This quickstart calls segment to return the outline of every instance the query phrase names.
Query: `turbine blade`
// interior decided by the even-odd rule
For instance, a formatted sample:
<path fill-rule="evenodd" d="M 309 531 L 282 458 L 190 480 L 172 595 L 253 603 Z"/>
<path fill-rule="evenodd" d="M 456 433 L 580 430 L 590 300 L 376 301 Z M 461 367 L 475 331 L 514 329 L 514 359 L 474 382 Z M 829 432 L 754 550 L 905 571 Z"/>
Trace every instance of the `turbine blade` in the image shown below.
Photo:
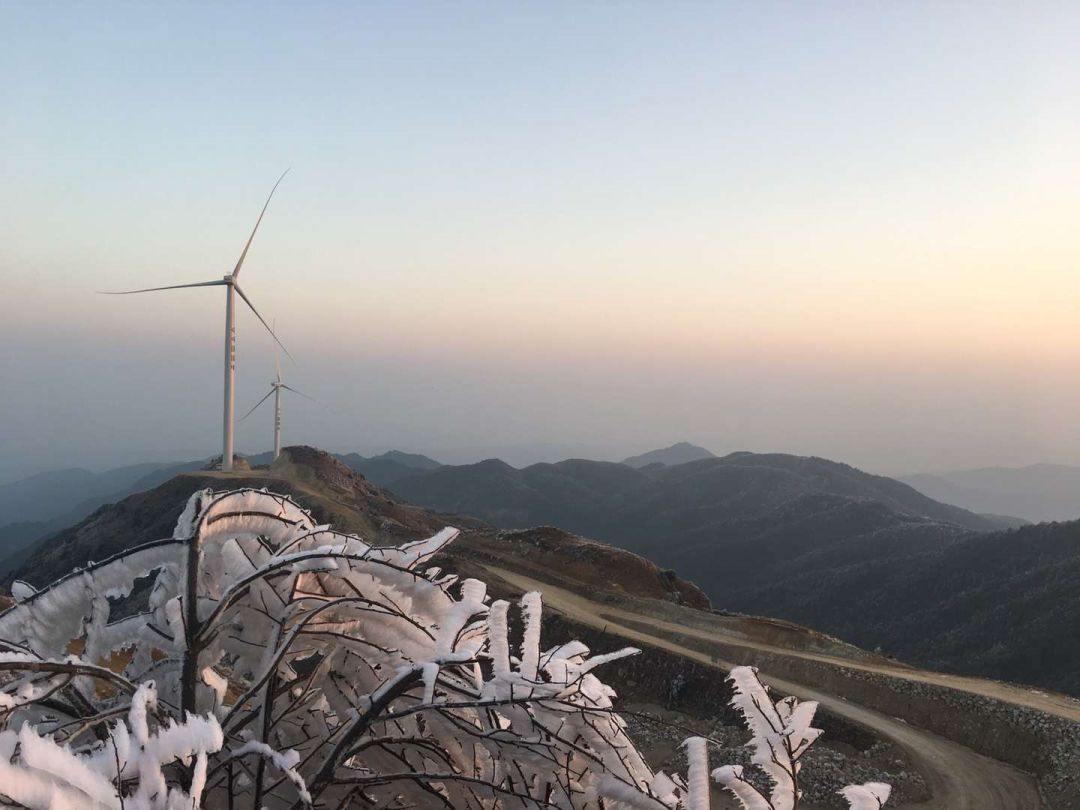
<path fill-rule="evenodd" d="M 320 405 L 324 404 L 306 394 L 296 389 L 282 383 L 281 387 L 309 400 Z"/>
<path fill-rule="evenodd" d="M 98 291 L 99 294 L 120 295 L 134 294 L 155 291 L 200 287 L 225 285 L 229 283 L 223 280 L 215 281 L 165 286 L 161 287 L 122 291 Z"/>
<path fill-rule="evenodd" d="M 233 286 L 236 292 L 252 311 L 264 326 L 276 342 L 289 358 L 295 362 L 295 360 L 275 334 L 273 330 L 257 310 L 239 286 L 234 283 Z"/>
<path fill-rule="evenodd" d="M 241 417 L 239 421 L 242 421 L 252 414 L 254 411 L 274 393 L 274 389 L 270 389 L 272 390 L 267 394 L 251 409 L 245 414 Z"/>
<path fill-rule="evenodd" d="M 288 173 L 288 168 L 279 178 L 273 187 L 262 209 L 255 225 L 236 264 L 232 274 L 234 278 L 238 275 L 260 224 L 276 189 L 287 173 Z"/>

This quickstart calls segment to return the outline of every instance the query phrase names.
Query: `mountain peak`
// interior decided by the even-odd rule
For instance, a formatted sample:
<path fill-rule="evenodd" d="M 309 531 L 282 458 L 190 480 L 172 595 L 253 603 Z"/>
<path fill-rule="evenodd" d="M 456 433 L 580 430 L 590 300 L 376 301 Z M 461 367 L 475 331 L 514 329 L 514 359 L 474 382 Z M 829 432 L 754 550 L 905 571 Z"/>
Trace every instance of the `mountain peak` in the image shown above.
<path fill-rule="evenodd" d="M 715 454 L 705 448 L 685 441 L 681 441 L 665 448 L 653 450 L 636 456 L 632 456 L 623 460 L 622 464 L 633 467 L 639 468 L 654 464 L 660 464 L 666 466 L 672 466 L 708 458 L 714 458 Z"/>
<path fill-rule="evenodd" d="M 370 458 L 371 461 L 380 460 L 392 461 L 412 469 L 419 470 L 429 470 L 438 468 L 443 465 L 439 462 L 425 455 L 416 453 L 411 453 L 398 450 L 390 450 L 380 455 Z"/>

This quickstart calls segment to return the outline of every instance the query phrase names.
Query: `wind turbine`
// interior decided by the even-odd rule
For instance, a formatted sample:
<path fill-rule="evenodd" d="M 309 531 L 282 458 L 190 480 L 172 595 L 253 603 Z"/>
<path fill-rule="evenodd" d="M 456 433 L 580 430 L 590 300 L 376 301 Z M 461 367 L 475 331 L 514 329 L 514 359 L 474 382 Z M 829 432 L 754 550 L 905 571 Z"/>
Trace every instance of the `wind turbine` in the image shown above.
<path fill-rule="evenodd" d="M 314 401 L 311 397 L 285 384 L 282 380 L 280 363 L 275 356 L 276 379 L 271 382 L 271 390 L 251 408 L 239 421 L 242 421 L 252 414 L 260 405 L 274 395 L 274 461 L 281 455 L 281 390 L 287 390 L 305 398 Z"/>
<path fill-rule="evenodd" d="M 256 316 L 284 352 L 292 359 L 290 354 L 238 284 L 237 279 L 256 233 L 274 193 L 289 170 L 285 171 L 274 185 L 262 209 L 253 229 L 231 274 L 225 276 L 220 280 L 109 293 L 104 294 L 125 295 L 156 291 L 213 286 L 226 286 L 224 379 L 223 436 L 222 470 L 228 472 L 233 470 L 235 347 L 235 295 L 239 295 Z"/>

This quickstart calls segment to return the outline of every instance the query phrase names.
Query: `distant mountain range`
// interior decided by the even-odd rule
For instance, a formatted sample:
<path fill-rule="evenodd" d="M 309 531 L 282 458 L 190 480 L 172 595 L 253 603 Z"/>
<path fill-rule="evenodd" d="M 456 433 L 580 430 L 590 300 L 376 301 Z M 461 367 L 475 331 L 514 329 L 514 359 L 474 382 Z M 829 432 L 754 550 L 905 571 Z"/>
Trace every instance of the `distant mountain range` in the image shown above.
<path fill-rule="evenodd" d="M 198 467 L 199 461 L 186 464 L 148 463 L 121 467 L 98 473 L 79 468 L 45 472 L 0 486 L 0 515 L 9 515 L 25 522 L 38 522 L 52 519 L 63 513 L 77 508 L 84 503 L 135 487 L 145 489 L 167 480 L 183 469 Z"/>
<path fill-rule="evenodd" d="M 711 457 L 673 466 L 653 464 L 636 469 L 626 464 L 578 459 L 517 469 L 497 459 L 469 465 L 445 466 L 398 480 L 392 490 L 408 501 L 446 512 L 471 515 L 508 528 L 543 524 L 558 525 L 628 547 L 653 544 L 658 536 L 677 546 L 676 538 L 713 530 L 751 541 L 762 531 L 774 534 L 777 520 L 801 522 L 810 514 L 846 508 L 884 508 L 877 529 L 903 522 L 922 529 L 931 524 L 984 532 L 1015 524 L 1010 520 L 979 515 L 932 499 L 893 479 L 867 474 L 849 466 L 819 458 L 739 452 L 721 458 Z"/>
<path fill-rule="evenodd" d="M 339 457 L 308 447 L 286 447 L 281 459 L 267 467 L 227 474 L 201 470 L 183 472 L 147 490 L 129 495 L 117 503 L 103 505 L 90 515 L 45 540 L 34 543 L 17 567 L 0 578 L 6 584 L 16 577 L 41 587 L 91 560 L 100 561 L 128 547 L 170 536 L 189 495 L 199 489 L 267 488 L 290 497 L 312 512 L 318 522 L 330 524 L 340 531 L 356 533 L 379 544 L 393 544 L 428 536 L 446 525 L 445 519 L 417 506 L 401 503 L 362 475 L 354 474 Z M 604 580 L 617 570 L 620 585 L 645 598 L 656 598 L 707 610 L 710 604 L 700 589 L 639 557 L 603 544 L 590 543 L 562 530 L 544 529 L 505 533 L 496 531 L 479 521 L 463 517 L 454 524 L 465 532 L 450 554 L 462 565 L 476 560 L 510 569 L 530 570 L 551 568 L 552 561 L 574 560 L 578 579 Z M 429 467 L 439 465 L 427 457 L 391 452 L 373 459 Z"/>
<path fill-rule="evenodd" d="M 442 464 L 424 455 L 392 450 L 378 456 L 364 457 L 354 453 L 334 456 L 357 473 L 381 486 L 387 486 L 407 476 L 438 469 Z"/>
<path fill-rule="evenodd" d="M 1054 464 L 1038 464 L 1018 468 L 996 467 L 956 471 L 937 474 L 922 474 L 905 476 L 900 479 L 932 498 L 961 506 L 974 511 L 1018 516 L 1032 522 L 1074 520 L 1080 518 L 1080 467 Z"/>
<path fill-rule="evenodd" d="M 97 473 L 78 468 L 47 472 L 0 486 L 0 573 L 21 560 L 20 553 L 28 548 L 33 542 L 74 524 L 93 512 L 104 503 L 115 501 L 130 493 L 149 489 L 181 473 L 205 466 L 204 461 L 166 464 L 148 463 L 122 467 Z"/>

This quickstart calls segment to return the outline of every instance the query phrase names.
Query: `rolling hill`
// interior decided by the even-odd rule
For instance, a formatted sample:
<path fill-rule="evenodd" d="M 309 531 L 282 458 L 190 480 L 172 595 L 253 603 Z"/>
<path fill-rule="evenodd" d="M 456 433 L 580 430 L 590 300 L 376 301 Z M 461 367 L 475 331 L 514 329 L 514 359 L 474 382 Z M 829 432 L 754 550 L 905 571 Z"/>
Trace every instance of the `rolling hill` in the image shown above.
<path fill-rule="evenodd" d="M 227 481 L 230 488 L 272 486 L 273 490 L 293 497 L 322 521 L 388 544 L 418 538 L 446 524 L 422 508 L 396 502 L 380 488 L 321 451 L 295 446 L 269 469 L 255 469 L 225 474 L 219 471 L 201 470 L 181 473 L 151 489 L 129 495 L 116 503 L 103 505 L 83 520 L 35 543 L 7 578 L 18 577 L 40 587 L 88 560 L 101 560 L 128 546 L 169 536 L 187 498 L 195 491 L 204 487 L 219 488 Z M 463 521 L 466 526 L 477 521 Z"/>
<path fill-rule="evenodd" d="M 497 460 L 449 468 L 426 458 L 394 452 L 370 458 L 342 456 L 353 472 L 338 464 L 316 464 L 314 452 L 295 447 L 290 453 L 302 462 L 279 462 L 274 469 L 293 471 L 274 485 L 340 526 L 391 542 L 444 522 L 424 509 L 403 504 L 354 471 L 391 472 L 393 490 L 407 501 L 444 513 L 473 516 L 500 529 L 522 529 L 546 525 L 609 542 L 699 582 L 715 604 L 727 610 L 780 617 L 812 626 L 856 643 L 939 669 L 1011 679 L 1080 693 L 1080 648 L 1067 636 L 1080 620 L 1080 523 L 1032 527 L 990 534 L 999 522 L 931 499 L 898 482 L 821 459 L 739 453 L 672 466 L 655 464 L 639 469 L 615 463 L 574 460 L 517 469 Z M 144 490 L 105 508 L 90 498 L 50 521 L 29 521 L 0 527 L 0 538 L 14 536 L 13 551 L 0 561 L 0 577 L 19 569 L 37 585 L 71 568 L 73 548 L 95 560 L 115 552 L 114 543 L 147 540 L 168 532 L 180 503 L 195 487 L 213 485 L 220 473 L 190 470 L 188 465 L 152 465 L 108 480 Z M 234 483 L 263 487 L 269 473 L 256 469 Z M 319 468 L 314 496 L 299 482 Z M 360 514 L 340 506 L 360 500 L 367 504 Z M 69 479 L 64 475 L 43 478 L 59 488 Z M 137 515 L 156 515 L 144 525 Z"/>

